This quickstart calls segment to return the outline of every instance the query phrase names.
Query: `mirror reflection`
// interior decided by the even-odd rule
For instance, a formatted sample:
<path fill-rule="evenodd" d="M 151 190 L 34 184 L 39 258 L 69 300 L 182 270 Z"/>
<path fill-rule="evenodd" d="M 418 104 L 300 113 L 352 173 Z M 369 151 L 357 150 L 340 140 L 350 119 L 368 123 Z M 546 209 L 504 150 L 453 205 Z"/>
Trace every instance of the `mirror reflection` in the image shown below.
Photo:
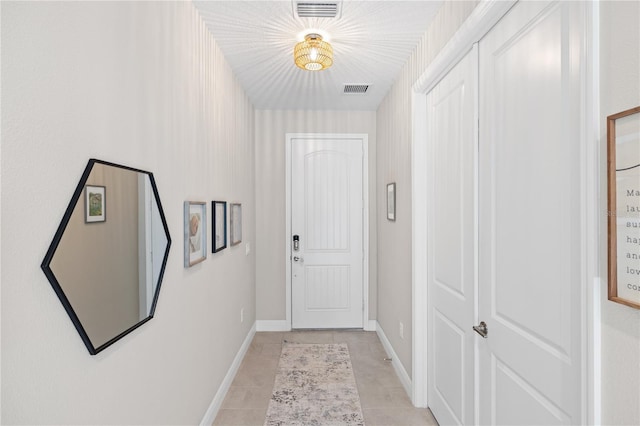
<path fill-rule="evenodd" d="M 94 355 L 153 316 L 170 244 L 170 239 L 152 173 L 146 172 L 96 160 L 90 160 L 43 264 L 43 268 L 89 350 Z"/>

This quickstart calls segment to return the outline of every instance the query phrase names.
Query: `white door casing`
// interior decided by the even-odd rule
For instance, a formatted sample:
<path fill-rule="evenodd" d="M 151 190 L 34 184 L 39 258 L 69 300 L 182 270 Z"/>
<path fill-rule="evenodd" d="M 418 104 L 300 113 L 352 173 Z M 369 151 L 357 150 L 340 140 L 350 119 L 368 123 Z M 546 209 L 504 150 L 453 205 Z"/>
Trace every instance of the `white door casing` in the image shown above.
<path fill-rule="evenodd" d="M 290 228 L 289 232 L 291 291 L 291 315 L 293 328 L 363 328 L 365 307 L 364 286 L 364 231 L 363 138 L 319 136 L 315 137 L 292 137 L 289 142 L 291 175 L 290 182 Z M 293 250 L 292 239 L 295 234 L 299 237 L 299 250 Z"/>
<path fill-rule="evenodd" d="M 429 407 L 441 425 L 472 424 L 474 419 L 474 333 L 470 326 L 475 320 L 476 292 L 476 231 L 475 181 L 477 140 L 476 111 L 477 47 L 476 46 L 427 94 L 428 159 L 427 198 L 428 202 L 427 221 L 428 334 L 428 374 L 431 379 L 428 386 Z"/>
<path fill-rule="evenodd" d="M 585 244 L 580 206 L 584 205 L 581 183 L 581 163 L 583 159 L 580 134 L 582 110 L 583 46 L 581 5 L 571 2 L 520 2 L 479 42 L 480 71 L 479 236 L 479 318 L 488 325 L 488 339 L 477 336 L 479 360 L 479 424 L 539 424 L 584 424 L 584 351 L 583 330 L 585 307 L 582 251 Z"/>

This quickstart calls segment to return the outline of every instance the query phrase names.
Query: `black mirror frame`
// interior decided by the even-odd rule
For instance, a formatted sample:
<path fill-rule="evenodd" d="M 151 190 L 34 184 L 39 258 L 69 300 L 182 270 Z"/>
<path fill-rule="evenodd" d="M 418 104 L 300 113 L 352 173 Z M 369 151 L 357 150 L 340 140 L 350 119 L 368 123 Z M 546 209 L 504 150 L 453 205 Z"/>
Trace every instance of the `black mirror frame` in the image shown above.
<path fill-rule="evenodd" d="M 171 245 L 171 238 L 155 181 L 153 173 L 146 171 L 96 159 L 90 159 L 85 169 L 68 206 L 41 265 L 43 271 L 83 341 L 90 354 L 95 355 L 133 331 L 154 317 L 156 307 Z M 148 176 L 158 208 L 163 227 L 167 240 L 167 244 L 154 295 L 149 315 L 145 318 L 98 347 L 94 346 L 53 272 L 50 266 L 51 262 L 76 206 L 82 197 L 85 185 L 95 164 L 100 164 L 145 174 Z"/>

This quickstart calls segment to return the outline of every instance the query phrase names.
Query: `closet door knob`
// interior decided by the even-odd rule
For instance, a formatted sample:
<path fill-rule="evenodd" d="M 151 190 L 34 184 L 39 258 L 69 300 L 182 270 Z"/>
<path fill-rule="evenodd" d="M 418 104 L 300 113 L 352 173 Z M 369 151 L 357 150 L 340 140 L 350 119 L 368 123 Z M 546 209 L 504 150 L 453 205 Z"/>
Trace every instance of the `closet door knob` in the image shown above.
<path fill-rule="evenodd" d="M 475 326 L 473 326 L 473 330 L 482 336 L 483 338 L 487 338 L 488 336 L 488 329 L 486 324 L 483 320 L 479 325 Z"/>

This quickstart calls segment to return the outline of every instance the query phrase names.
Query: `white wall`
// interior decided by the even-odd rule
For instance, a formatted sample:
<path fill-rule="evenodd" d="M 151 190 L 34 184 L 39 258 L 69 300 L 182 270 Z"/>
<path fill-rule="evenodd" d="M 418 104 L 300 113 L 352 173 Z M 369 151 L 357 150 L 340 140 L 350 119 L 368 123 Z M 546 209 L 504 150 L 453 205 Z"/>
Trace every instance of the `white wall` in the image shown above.
<path fill-rule="evenodd" d="M 375 199 L 376 177 L 376 115 L 374 111 L 313 111 L 291 110 L 256 110 L 255 116 L 256 130 L 256 268 L 257 320 L 286 320 L 286 310 L 285 229 L 286 225 L 285 204 L 285 133 L 365 133 L 369 135 L 369 195 L 370 209 L 369 252 L 370 258 L 369 319 L 375 319 L 377 302 L 376 273 L 377 256 L 376 251 L 376 203 Z"/>
<path fill-rule="evenodd" d="M 624 306 L 607 300 L 607 250 L 606 196 L 607 192 L 606 179 L 606 116 L 632 108 L 640 105 L 640 2 L 601 2 L 600 66 L 601 120 L 601 204 L 601 238 L 602 244 L 600 269 L 603 275 L 601 316 L 602 348 L 602 425 L 640 425 L 640 310 Z"/>
<path fill-rule="evenodd" d="M 245 242 L 254 242 L 254 110 L 190 2 L 2 2 L 1 30 L 2 46 L 2 239 L 2 424 L 192 424 L 200 422 L 255 319 L 255 255 L 245 256 L 244 245 L 230 248 L 189 269 L 183 269 L 183 201 L 219 199 L 243 203 Z M 173 243 L 154 319 L 96 356 L 90 356 L 39 266 L 89 157 L 93 157 L 154 172 Z M 245 321 L 241 324 L 239 310 L 245 308 Z"/>
<path fill-rule="evenodd" d="M 411 243 L 412 239 L 411 218 L 411 135 L 412 131 L 411 104 L 411 87 L 476 6 L 476 1 L 449 1 L 444 3 L 399 76 L 396 82 L 379 107 L 377 113 L 378 160 L 377 164 L 378 258 L 378 300 L 382 301 L 378 306 L 378 321 L 408 374 L 411 375 L 412 357 L 412 285 Z M 386 220 L 386 184 L 396 181 L 396 222 Z M 404 324 L 404 338 L 399 337 L 399 322 Z"/>

